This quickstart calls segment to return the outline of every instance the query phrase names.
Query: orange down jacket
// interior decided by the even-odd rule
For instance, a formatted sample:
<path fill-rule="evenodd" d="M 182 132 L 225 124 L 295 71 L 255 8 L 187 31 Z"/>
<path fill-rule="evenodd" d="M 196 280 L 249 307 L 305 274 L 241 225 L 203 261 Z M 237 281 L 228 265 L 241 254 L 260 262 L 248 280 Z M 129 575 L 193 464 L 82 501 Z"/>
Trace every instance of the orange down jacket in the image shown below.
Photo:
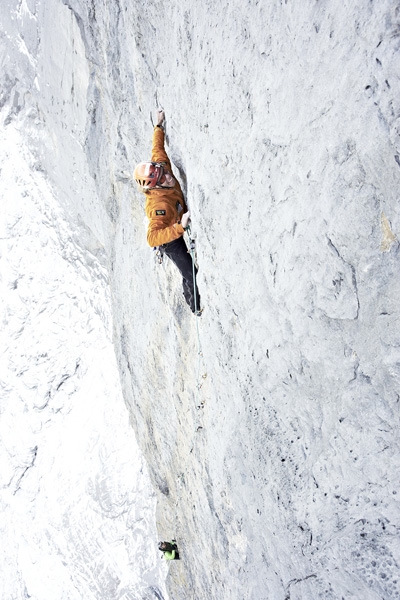
<path fill-rule="evenodd" d="M 146 199 L 145 209 L 149 222 L 147 233 L 147 239 L 148 243 L 152 248 L 172 241 L 182 236 L 184 231 L 180 221 L 182 214 L 188 210 L 183 195 L 181 188 L 172 171 L 171 164 L 164 147 L 164 130 L 156 126 L 153 133 L 151 161 L 165 164 L 165 168 L 169 171 L 176 181 L 174 188 L 156 188 L 145 191 Z"/>

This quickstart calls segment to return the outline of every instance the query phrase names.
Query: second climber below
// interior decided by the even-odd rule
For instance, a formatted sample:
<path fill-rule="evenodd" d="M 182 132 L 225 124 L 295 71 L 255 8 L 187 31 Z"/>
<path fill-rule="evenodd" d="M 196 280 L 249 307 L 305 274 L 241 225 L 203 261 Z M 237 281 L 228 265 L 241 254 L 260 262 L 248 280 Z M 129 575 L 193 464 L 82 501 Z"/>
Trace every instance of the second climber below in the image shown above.
<path fill-rule="evenodd" d="M 196 280 L 197 269 L 194 265 L 183 237 L 185 231 L 189 225 L 190 215 L 179 183 L 174 176 L 170 161 L 164 147 L 165 136 L 163 126 L 165 116 L 163 111 L 159 110 L 157 116 L 157 123 L 153 132 L 151 161 L 138 163 L 134 171 L 134 178 L 139 188 L 146 196 L 145 210 L 149 221 L 147 233 L 148 244 L 152 247 L 160 247 L 161 251 L 167 255 L 178 268 L 183 278 L 183 293 L 186 301 L 193 313 L 197 315 L 201 315 L 200 302 L 200 297 L 197 289 Z"/>

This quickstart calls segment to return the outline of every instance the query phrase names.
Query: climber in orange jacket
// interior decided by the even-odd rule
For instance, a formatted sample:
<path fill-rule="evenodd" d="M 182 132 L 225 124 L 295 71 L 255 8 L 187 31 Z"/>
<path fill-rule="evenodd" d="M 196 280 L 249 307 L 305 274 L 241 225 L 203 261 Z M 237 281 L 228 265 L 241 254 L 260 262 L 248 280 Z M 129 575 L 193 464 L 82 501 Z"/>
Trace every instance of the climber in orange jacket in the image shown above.
<path fill-rule="evenodd" d="M 183 291 L 185 299 L 194 314 L 201 315 L 200 298 L 193 272 L 192 260 L 183 237 L 184 232 L 189 225 L 190 213 L 187 208 L 181 188 L 173 173 L 170 161 L 164 147 L 164 133 L 163 124 L 165 117 L 164 112 L 159 109 L 157 124 L 154 128 L 153 136 L 151 161 L 139 163 L 134 169 L 134 178 L 139 188 L 146 196 L 145 210 L 149 221 L 147 235 L 147 241 L 151 247 L 159 247 L 174 263 L 178 268 L 183 278 Z"/>

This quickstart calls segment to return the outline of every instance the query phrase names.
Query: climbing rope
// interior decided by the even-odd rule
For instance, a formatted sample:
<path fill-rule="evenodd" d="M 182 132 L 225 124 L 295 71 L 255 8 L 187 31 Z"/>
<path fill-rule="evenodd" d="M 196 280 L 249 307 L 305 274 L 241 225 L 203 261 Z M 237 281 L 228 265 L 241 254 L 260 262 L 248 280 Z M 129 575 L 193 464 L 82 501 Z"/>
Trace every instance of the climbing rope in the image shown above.
<path fill-rule="evenodd" d="M 186 232 L 188 236 L 190 253 L 192 260 L 192 269 L 194 289 L 194 296 L 195 310 L 196 320 L 197 342 L 198 365 L 197 368 L 197 391 L 201 388 L 202 384 L 200 382 L 200 366 L 202 354 L 202 350 L 200 337 L 199 326 L 199 320 L 197 316 L 198 311 L 200 311 L 200 307 L 197 307 L 197 297 L 196 280 L 195 257 L 195 240 L 192 238 L 189 224 L 186 228 Z M 203 379 L 206 377 L 203 375 Z"/>

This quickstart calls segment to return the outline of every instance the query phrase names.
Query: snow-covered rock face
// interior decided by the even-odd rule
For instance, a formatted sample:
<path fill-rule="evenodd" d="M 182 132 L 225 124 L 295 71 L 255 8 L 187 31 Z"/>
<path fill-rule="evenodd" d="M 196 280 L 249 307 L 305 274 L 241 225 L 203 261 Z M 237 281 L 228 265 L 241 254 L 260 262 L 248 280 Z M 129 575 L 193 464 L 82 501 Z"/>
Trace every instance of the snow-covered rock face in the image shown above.
<path fill-rule="evenodd" d="M 1 350 L 0 487 L 1 576 L 0 597 L 5 600 L 31 598 L 42 600 L 161 598 L 165 595 L 165 573 L 156 547 L 155 498 L 124 404 L 114 347 L 109 264 L 104 245 L 102 210 L 85 153 L 88 125 L 88 90 L 90 86 L 90 69 L 78 23 L 67 7 L 55 2 L 52 8 L 32 2 L 10 3 L 2 8 L 0 103 L 0 184 L 1 194 L 0 245 L 2 346 Z"/>
<path fill-rule="evenodd" d="M 398 253 L 400 161 L 399 10 L 394 1 L 348 3 L 307 1 L 193 3 L 64 1 L 49 9 L 31 0 L 4 17 L 4 45 L 21 53 L 3 57 L 2 114 L 5 131 L 14 126 L 28 138 L 38 172 L 44 166 L 68 222 L 76 222 L 90 285 L 111 283 L 115 349 L 125 400 L 158 497 L 157 523 L 160 538 L 177 537 L 183 560 L 170 564 L 167 582 L 171 599 L 320 599 L 399 598 L 399 448 L 398 425 L 399 381 L 399 257 Z M 187 196 L 197 237 L 198 281 L 205 311 L 197 322 L 183 303 L 178 274 L 167 260 L 160 267 L 146 245 L 142 197 L 130 180 L 134 163 L 149 158 L 152 130 L 149 113 L 160 103 L 166 111 L 168 149 Z M 40 460 L 33 441 L 23 456 L 27 466 Z M 86 298 L 84 276 L 77 273 L 75 297 Z M 68 361 L 70 381 L 79 375 L 75 351 Z M 107 598 L 122 598 L 121 587 L 110 585 Z M 95 336 L 107 321 L 99 309 Z M 56 214 L 50 225 L 54 236 L 60 220 Z"/>

